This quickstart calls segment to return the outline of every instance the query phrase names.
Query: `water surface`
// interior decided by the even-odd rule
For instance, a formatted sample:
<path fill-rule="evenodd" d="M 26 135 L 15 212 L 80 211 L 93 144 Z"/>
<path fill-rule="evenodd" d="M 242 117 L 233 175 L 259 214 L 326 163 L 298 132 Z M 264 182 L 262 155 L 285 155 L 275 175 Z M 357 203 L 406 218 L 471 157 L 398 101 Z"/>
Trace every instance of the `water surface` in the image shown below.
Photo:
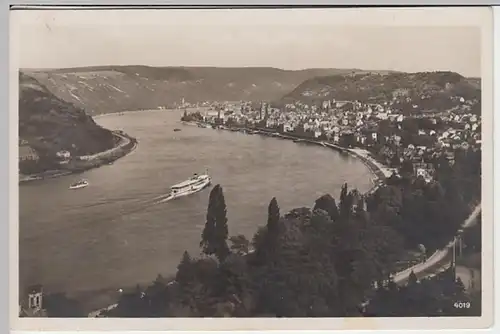
<path fill-rule="evenodd" d="M 139 140 L 138 148 L 134 152 L 110 165 L 75 175 L 25 184 L 20 187 L 20 288 L 37 283 L 43 284 L 46 290 L 73 292 L 128 286 L 153 280 L 159 272 L 165 275 L 173 274 L 184 250 L 198 256 L 200 237 L 204 223 L 210 188 L 194 195 L 155 205 L 155 199 L 168 192 L 170 186 L 208 168 L 215 184 L 219 183 L 223 188 L 227 206 L 230 235 L 243 234 L 250 238 L 260 225 L 266 224 L 268 202 L 276 195 L 282 213 L 295 207 L 311 206 L 315 199 L 325 193 L 330 193 L 337 199 L 342 182 L 346 182 L 362 191 L 369 189 L 371 175 L 360 161 L 323 147 L 299 144 L 290 141 L 218 130 L 206 129 L 179 124 L 180 112 L 157 111 L 106 116 L 95 120 L 109 129 L 122 129 Z M 68 190 L 68 186 L 81 178 L 89 179 L 90 187 L 78 190 Z M 180 132 L 173 132 L 175 127 L 182 128 Z"/>

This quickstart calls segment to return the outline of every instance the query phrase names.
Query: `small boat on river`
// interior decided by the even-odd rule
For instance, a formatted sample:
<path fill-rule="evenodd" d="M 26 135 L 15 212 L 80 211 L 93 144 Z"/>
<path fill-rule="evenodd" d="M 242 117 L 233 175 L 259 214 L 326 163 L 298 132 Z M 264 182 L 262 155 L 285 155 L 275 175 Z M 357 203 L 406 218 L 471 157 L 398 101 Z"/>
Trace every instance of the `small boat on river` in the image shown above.
<path fill-rule="evenodd" d="M 176 128 L 172 131 L 177 132 L 181 131 L 181 129 L 177 128 Z"/>
<path fill-rule="evenodd" d="M 90 184 L 89 183 L 87 180 L 83 179 L 80 180 L 70 185 L 69 188 L 70 189 L 72 190 L 79 189 L 86 187 Z"/>

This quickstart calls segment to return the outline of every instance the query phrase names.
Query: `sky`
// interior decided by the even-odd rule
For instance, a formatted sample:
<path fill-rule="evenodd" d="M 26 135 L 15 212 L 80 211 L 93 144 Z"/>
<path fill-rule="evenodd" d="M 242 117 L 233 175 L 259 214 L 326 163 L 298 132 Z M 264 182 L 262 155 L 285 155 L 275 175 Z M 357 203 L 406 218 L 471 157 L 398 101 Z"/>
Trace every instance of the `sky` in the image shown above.
<path fill-rule="evenodd" d="M 465 76 L 481 77 L 481 25 L 487 14 L 469 9 L 468 16 L 464 12 L 382 11 L 368 10 L 332 11 L 227 10 L 213 11 L 174 11 L 170 10 L 142 11 L 15 11 L 11 17 L 12 37 L 18 51 L 16 57 L 20 68 L 61 68 L 100 65 L 202 66 L 239 67 L 273 67 L 294 70 L 308 68 L 355 68 L 369 70 L 394 70 L 410 72 L 444 70 L 457 72 Z"/>

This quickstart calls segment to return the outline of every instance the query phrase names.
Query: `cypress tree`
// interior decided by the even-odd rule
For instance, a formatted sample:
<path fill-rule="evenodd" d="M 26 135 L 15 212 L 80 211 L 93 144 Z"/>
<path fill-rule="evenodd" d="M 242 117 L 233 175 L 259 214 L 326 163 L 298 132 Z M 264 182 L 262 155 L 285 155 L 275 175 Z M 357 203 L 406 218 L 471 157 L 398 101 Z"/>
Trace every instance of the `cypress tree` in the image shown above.
<path fill-rule="evenodd" d="M 340 204 L 342 207 L 342 203 L 345 201 L 347 194 L 347 183 L 344 183 L 344 186 L 343 184 L 341 188 L 340 199 Z"/>
<path fill-rule="evenodd" d="M 346 221 L 349 217 L 350 216 L 353 203 L 353 199 L 352 192 L 348 192 L 348 186 L 346 182 L 342 187 L 339 202 L 339 214 L 343 221 Z"/>
<path fill-rule="evenodd" d="M 280 215 L 279 207 L 277 201 L 275 197 L 273 197 L 270 202 L 268 208 L 268 216 L 267 227 L 269 235 L 274 239 L 276 236 L 277 238 Z"/>
<path fill-rule="evenodd" d="M 199 245 L 203 248 L 203 252 L 208 255 L 214 255 L 222 262 L 229 253 L 229 248 L 227 244 L 228 230 L 226 211 L 226 206 L 223 191 L 220 185 L 216 185 L 212 190 L 210 194 L 205 227 L 202 233 L 202 239 Z"/>
<path fill-rule="evenodd" d="M 256 258 L 258 262 L 263 263 L 269 260 L 269 256 L 273 253 L 274 248 L 279 235 L 279 226 L 280 214 L 279 207 L 277 201 L 275 197 L 273 197 L 270 202 L 268 208 L 268 218 L 266 228 L 260 229 L 258 233 L 254 236 L 254 244 L 256 252 Z"/>

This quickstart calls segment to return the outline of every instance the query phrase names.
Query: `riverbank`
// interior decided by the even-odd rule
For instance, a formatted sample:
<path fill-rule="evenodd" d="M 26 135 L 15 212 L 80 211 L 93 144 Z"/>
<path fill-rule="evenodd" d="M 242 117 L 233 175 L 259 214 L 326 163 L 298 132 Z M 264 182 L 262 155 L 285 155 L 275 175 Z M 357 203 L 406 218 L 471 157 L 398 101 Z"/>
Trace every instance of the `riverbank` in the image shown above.
<path fill-rule="evenodd" d="M 238 132 L 253 135 L 257 134 L 258 135 L 288 140 L 292 140 L 297 143 L 317 145 L 332 149 L 343 154 L 347 154 L 360 160 L 368 169 L 374 177 L 372 180 L 373 185 L 372 188 L 367 191 L 365 195 L 368 195 L 374 192 L 384 183 L 386 178 L 390 177 L 397 169 L 387 167 L 375 160 L 367 150 L 359 148 L 347 148 L 325 141 L 302 137 L 292 134 L 283 134 L 269 129 L 251 128 L 227 127 L 223 126 L 213 127 L 209 124 L 203 122 L 191 121 L 181 121 L 182 124 L 186 125 L 204 127 L 210 129 Z"/>
<path fill-rule="evenodd" d="M 188 110 L 186 111 L 194 110 L 198 110 L 201 108 L 197 108 L 193 107 L 194 108 L 172 109 L 149 109 L 129 110 L 119 111 L 107 113 L 100 114 L 90 115 L 93 119 L 97 119 L 109 116 L 121 116 L 129 114 L 143 113 L 162 112 L 170 112 Z"/>
<path fill-rule="evenodd" d="M 108 164 L 109 164 L 130 153 L 137 147 L 138 143 L 137 139 L 128 135 L 123 132 L 117 132 L 113 131 L 113 134 L 117 140 L 116 144 L 113 148 L 87 156 L 80 156 L 70 160 L 65 166 L 59 170 L 46 171 L 41 173 L 28 175 L 19 174 L 19 184 L 21 184 L 32 181 L 48 179 L 82 172 Z"/>

